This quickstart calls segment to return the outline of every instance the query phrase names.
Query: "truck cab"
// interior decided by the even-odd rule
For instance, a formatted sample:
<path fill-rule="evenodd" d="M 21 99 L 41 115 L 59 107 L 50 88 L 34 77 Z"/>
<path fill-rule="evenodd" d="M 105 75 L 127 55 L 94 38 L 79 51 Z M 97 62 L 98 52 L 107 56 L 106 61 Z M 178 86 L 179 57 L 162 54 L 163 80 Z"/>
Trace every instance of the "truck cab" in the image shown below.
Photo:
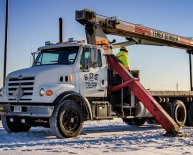
<path fill-rule="evenodd" d="M 48 44 L 45 46 L 38 48 L 38 54 L 32 66 L 32 67 L 15 71 L 11 73 L 7 76 L 5 87 L 1 91 L 0 101 L 3 113 L 7 113 L 1 117 L 6 130 L 10 132 L 19 130 L 14 127 L 23 124 L 22 126 L 41 125 L 43 121 L 45 126 L 49 126 L 49 121 L 54 109 L 61 100 L 72 98 L 82 106 L 85 117 L 84 119 L 91 119 L 92 117 L 91 107 L 87 98 L 103 98 L 107 97 L 107 65 L 106 60 L 103 54 L 102 48 L 98 48 L 95 46 L 89 45 L 75 41 L 68 41 L 68 42 L 57 44 Z"/>

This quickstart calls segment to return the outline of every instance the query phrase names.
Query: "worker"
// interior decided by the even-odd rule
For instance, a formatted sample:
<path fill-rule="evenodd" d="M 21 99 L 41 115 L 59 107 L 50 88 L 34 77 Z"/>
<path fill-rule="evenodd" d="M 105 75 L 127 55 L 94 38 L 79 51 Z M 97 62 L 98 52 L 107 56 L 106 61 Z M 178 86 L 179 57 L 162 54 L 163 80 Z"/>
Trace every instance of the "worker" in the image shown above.
<path fill-rule="evenodd" d="M 120 50 L 116 55 L 116 57 L 121 64 L 126 68 L 126 70 L 130 71 L 128 59 L 128 49 L 127 51 L 126 47 L 122 46 L 120 49 Z M 130 103 L 131 97 L 130 99 L 131 93 L 130 89 L 127 88 L 129 87 L 127 87 L 123 89 L 123 97 L 124 95 L 123 101 L 124 105 L 126 105 Z M 120 76 L 116 76 L 117 79 L 115 79 L 119 81 L 120 82 L 121 80 L 121 84 L 123 82 L 122 78 Z"/>
<path fill-rule="evenodd" d="M 124 66 L 129 72 L 130 70 L 128 59 L 128 49 L 127 51 L 126 47 L 122 46 L 120 49 L 120 50 L 116 55 L 117 58 L 120 63 L 122 63 L 123 67 Z"/>

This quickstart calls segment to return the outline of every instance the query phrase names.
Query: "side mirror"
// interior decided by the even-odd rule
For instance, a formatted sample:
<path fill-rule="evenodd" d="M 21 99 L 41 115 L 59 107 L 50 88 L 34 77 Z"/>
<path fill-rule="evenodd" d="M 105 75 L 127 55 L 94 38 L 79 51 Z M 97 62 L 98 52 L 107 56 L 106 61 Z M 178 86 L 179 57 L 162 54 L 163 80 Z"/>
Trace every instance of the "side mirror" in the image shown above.
<path fill-rule="evenodd" d="M 31 59 L 32 57 L 31 64 L 32 65 L 34 63 L 35 59 L 35 53 L 31 53 Z"/>
<path fill-rule="evenodd" d="M 90 61 L 90 67 L 96 68 L 97 67 L 98 57 L 98 50 L 96 48 L 92 48 L 91 50 Z"/>
<path fill-rule="evenodd" d="M 40 51 L 35 51 L 37 52 L 33 52 L 31 53 L 31 57 L 32 61 L 31 59 L 31 65 L 33 65 L 37 56 L 39 52 Z"/>

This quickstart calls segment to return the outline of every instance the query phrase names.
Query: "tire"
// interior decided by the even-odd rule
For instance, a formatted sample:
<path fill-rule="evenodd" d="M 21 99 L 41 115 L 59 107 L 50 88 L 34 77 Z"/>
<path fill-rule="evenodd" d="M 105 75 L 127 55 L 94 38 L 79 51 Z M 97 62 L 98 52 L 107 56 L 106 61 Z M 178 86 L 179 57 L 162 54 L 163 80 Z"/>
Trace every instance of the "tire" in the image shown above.
<path fill-rule="evenodd" d="M 131 119 L 124 118 L 121 120 L 124 120 L 122 121 L 128 125 L 133 125 L 132 121 L 134 120 Z"/>
<path fill-rule="evenodd" d="M 193 126 L 193 102 L 191 102 L 188 107 L 187 112 L 187 122 L 188 126 Z"/>
<path fill-rule="evenodd" d="M 21 118 L 19 117 L 12 117 L 3 115 L 1 116 L 2 122 L 2 124 L 4 128 L 8 133 L 17 132 L 28 132 L 30 130 L 31 126 L 29 123 L 30 122 L 24 123 L 26 124 L 22 123 L 21 122 Z M 10 121 L 10 118 L 12 118 L 13 122 Z"/>
<path fill-rule="evenodd" d="M 147 118 L 146 122 L 149 124 L 154 124 L 151 118 Z"/>
<path fill-rule="evenodd" d="M 186 108 L 183 102 L 179 100 L 177 100 L 173 102 L 172 103 L 170 106 L 170 111 L 169 113 L 170 115 L 179 126 L 182 127 L 185 125 L 187 116 Z"/>
<path fill-rule="evenodd" d="M 62 103 L 55 108 L 49 121 L 51 130 L 52 130 L 56 137 L 61 138 L 70 138 L 78 136 L 82 129 L 83 123 L 83 118 L 82 109 L 72 100 L 64 100 Z"/>
<path fill-rule="evenodd" d="M 137 126 L 143 126 L 145 124 L 146 120 L 146 118 L 135 118 L 133 121 L 134 125 Z"/>
<path fill-rule="evenodd" d="M 147 117 L 146 122 L 149 124 L 153 124 L 158 125 L 159 123 L 152 117 L 148 118 Z"/>
<path fill-rule="evenodd" d="M 145 121 L 146 123 L 146 118 L 136 118 L 132 119 L 123 119 L 123 123 L 124 122 L 129 125 L 141 126 L 144 125 Z"/>

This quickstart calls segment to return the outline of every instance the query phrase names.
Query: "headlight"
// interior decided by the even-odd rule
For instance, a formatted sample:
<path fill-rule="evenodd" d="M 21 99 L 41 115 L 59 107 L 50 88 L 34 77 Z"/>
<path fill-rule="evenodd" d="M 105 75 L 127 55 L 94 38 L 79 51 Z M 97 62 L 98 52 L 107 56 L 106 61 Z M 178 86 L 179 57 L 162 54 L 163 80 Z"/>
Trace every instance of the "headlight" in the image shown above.
<path fill-rule="evenodd" d="M 42 88 L 41 88 L 39 93 L 41 97 L 42 96 L 45 95 L 45 90 Z"/>
<path fill-rule="evenodd" d="M 0 88 L 0 96 L 4 95 L 3 94 L 3 88 Z"/>

